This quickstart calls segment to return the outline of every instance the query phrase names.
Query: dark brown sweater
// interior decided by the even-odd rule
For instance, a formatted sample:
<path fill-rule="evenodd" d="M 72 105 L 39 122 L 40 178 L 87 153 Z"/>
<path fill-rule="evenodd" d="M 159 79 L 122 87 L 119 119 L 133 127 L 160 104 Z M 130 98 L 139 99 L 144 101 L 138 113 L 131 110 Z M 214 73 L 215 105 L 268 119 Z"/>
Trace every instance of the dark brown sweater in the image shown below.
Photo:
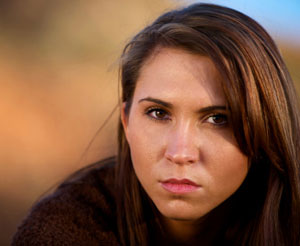
<path fill-rule="evenodd" d="M 92 165 L 74 174 L 65 182 L 57 188 L 55 192 L 38 202 L 32 209 L 28 216 L 19 227 L 12 241 L 12 246 L 27 245 L 33 246 L 38 245 L 66 245 L 91 245 L 120 245 L 118 241 L 114 189 L 114 178 L 115 160 L 111 158 L 106 160 Z"/>
<path fill-rule="evenodd" d="M 30 245 L 31 246 L 81 246 L 85 245 L 90 246 L 114 246 L 121 245 L 118 237 L 114 179 L 116 166 L 114 158 L 109 158 L 80 170 L 72 175 L 51 194 L 41 200 L 33 207 L 28 215 L 19 227 L 12 241 L 12 246 Z M 160 227 L 150 227 L 150 232 L 149 245 L 188 245 L 188 242 L 178 242 L 160 231 Z M 224 243 L 221 236 L 215 239 L 216 242 L 202 245 L 234 245 Z"/>

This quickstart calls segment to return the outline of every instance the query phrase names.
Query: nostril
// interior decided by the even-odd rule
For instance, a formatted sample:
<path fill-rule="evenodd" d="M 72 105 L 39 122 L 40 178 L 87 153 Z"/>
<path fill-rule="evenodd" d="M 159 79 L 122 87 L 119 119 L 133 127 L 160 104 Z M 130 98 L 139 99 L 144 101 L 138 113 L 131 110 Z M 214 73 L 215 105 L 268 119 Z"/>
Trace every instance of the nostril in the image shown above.
<path fill-rule="evenodd" d="M 187 164 L 192 164 L 196 162 L 197 160 L 197 156 L 196 152 L 195 154 L 188 155 L 181 153 L 183 154 L 177 153 L 174 154 L 170 153 L 166 153 L 166 155 L 165 155 L 167 160 L 175 164 L 182 164 L 180 165 Z"/>
<path fill-rule="evenodd" d="M 165 156 L 167 160 L 173 163 L 178 164 L 192 164 L 198 161 L 199 157 L 200 159 L 198 145 L 193 141 L 195 141 L 195 137 L 192 131 L 190 131 L 190 124 L 182 124 L 177 128 L 173 130 L 169 136 L 165 151 Z"/>

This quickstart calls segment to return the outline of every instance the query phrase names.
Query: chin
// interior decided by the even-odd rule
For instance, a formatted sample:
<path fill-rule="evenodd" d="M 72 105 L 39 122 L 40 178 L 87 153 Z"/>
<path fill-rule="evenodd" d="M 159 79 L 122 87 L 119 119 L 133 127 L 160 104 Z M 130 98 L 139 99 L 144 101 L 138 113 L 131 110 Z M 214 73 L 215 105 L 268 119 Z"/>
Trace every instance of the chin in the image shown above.
<path fill-rule="evenodd" d="M 172 202 L 168 204 L 164 204 L 161 206 L 157 206 L 158 211 L 165 217 L 170 219 L 184 221 L 191 221 L 200 219 L 202 217 L 211 211 L 212 210 L 208 209 L 202 208 L 198 206 L 194 206 L 184 201 L 172 201 Z"/>

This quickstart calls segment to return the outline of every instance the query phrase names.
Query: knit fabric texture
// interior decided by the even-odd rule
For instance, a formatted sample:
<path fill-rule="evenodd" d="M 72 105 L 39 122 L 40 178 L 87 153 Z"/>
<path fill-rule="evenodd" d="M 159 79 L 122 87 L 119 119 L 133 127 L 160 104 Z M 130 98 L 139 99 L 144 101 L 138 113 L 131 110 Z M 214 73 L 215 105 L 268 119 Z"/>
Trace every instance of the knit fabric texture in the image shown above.
<path fill-rule="evenodd" d="M 54 193 L 44 198 L 40 201 L 32 208 L 27 217 L 18 228 L 18 229 L 12 240 L 12 246 L 28 245 L 32 246 L 39 245 L 55 245 L 59 246 L 80 245 L 113 245 L 120 245 L 117 234 L 116 209 L 114 189 L 114 182 L 115 162 L 113 158 L 96 163 L 85 168 L 74 174 L 58 187 Z"/>

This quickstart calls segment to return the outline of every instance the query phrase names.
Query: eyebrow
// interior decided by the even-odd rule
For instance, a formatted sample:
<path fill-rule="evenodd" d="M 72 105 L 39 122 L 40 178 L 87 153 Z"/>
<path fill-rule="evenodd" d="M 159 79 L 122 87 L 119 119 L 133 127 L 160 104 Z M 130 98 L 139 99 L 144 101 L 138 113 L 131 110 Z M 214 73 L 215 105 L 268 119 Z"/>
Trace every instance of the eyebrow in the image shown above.
<path fill-rule="evenodd" d="M 173 106 L 172 104 L 159 99 L 154 98 L 150 97 L 145 97 L 147 98 L 140 99 L 138 102 L 140 103 L 146 101 L 153 102 L 161 105 L 168 108 L 172 108 Z M 198 113 L 204 113 L 212 111 L 220 110 L 225 111 L 227 110 L 227 107 L 222 105 L 214 105 L 210 106 L 204 107 L 199 110 L 198 109 Z"/>
<path fill-rule="evenodd" d="M 147 101 L 156 103 L 168 108 L 172 108 L 174 106 L 170 103 L 166 102 L 159 99 L 157 99 L 150 97 L 145 97 L 147 98 L 140 99 L 138 102 L 140 103 L 144 101 Z"/>

